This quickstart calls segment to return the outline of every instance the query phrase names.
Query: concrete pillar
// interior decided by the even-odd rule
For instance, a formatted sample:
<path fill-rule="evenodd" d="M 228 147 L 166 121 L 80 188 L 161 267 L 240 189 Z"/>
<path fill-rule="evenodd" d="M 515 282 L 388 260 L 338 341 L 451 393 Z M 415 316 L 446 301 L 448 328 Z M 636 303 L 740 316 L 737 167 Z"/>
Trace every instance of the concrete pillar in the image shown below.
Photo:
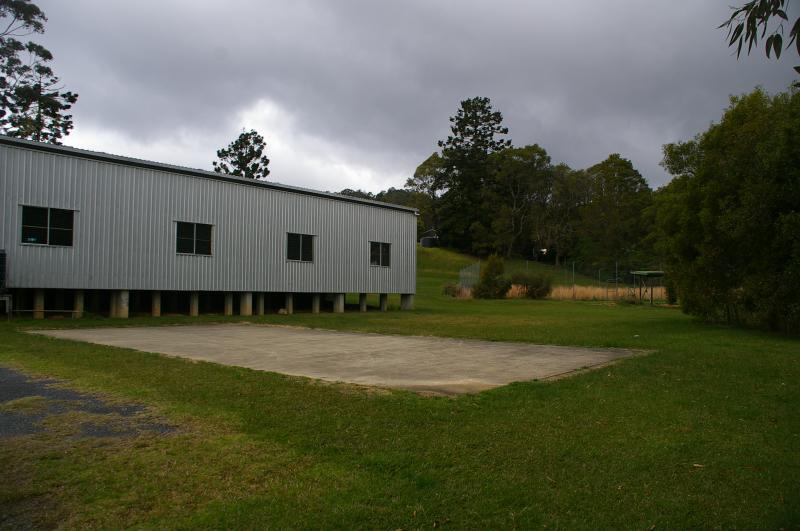
<path fill-rule="evenodd" d="M 34 296 L 33 319 L 44 319 L 45 315 L 45 293 L 43 289 L 36 289 L 34 292 Z"/>
<path fill-rule="evenodd" d="M 75 290 L 73 297 L 73 318 L 82 318 L 84 314 L 84 290 Z"/>
<path fill-rule="evenodd" d="M 359 296 L 359 308 L 360 312 L 366 312 L 367 310 L 367 294 L 365 293 L 360 293 Z"/>
<path fill-rule="evenodd" d="M 240 315 L 245 316 L 251 316 L 253 312 L 252 311 L 252 292 L 244 292 L 240 294 Z"/>
<path fill-rule="evenodd" d="M 117 304 L 116 313 L 115 317 L 120 318 L 127 319 L 129 316 L 129 290 L 119 290 L 117 293 Z"/>
<path fill-rule="evenodd" d="M 161 317 L 161 291 L 153 291 L 151 294 L 151 317 Z"/>
<path fill-rule="evenodd" d="M 285 307 L 286 313 L 290 315 L 293 314 L 293 294 L 291 293 L 286 293 L 285 300 Z"/>
<path fill-rule="evenodd" d="M 344 313 L 345 309 L 345 294 L 341 293 L 334 294 L 334 313 Z"/>
<path fill-rule="evenodd" d="M 315 314 L 319 314 L 320 312 L 320 302 L 321 298 L 320 294 L 316 293 L 312 295 L 312 313 Z"/>
<path fill-rule="evenodd" d="M 195 317 L 199 316 L 199 292 L 193 290 L 190 294 L 190 308 L 189 312 L 190 316 Z"/>
<path fill-rule="evenodd" d="M 388 294 L 382 293 L 379 296 L 379 303 L 380 311 L 382 312 L 386 312 L 388 308 Z"/>
<path fill-rule="evenodd" d="M 233 294 L 227 291 L 224 296 L 224 316 L 233 316 Z"/>
<path fill-rule="evenodd" d="M 414 310 L 414 294 L 401 294 L 401 310 Z"/>
<path fill-rule="evenodd" d="M 257 315 L 261 316 L 265 314 L 265 297 L 263 292 L 259 292 L 256 296 L 256 311 Z"/>

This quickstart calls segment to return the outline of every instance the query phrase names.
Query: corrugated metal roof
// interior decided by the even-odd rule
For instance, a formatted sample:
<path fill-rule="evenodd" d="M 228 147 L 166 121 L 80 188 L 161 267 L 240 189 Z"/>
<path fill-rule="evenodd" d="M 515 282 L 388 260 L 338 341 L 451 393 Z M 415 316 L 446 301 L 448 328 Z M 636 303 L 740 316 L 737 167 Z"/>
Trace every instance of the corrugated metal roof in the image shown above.
<path fill-rule="evenodd" d="M 251 179 L 218 173 L 210 171 L 185 167 L 152 161 L 75 148 L 61 145 L 49 144 L 0 135 L 0 144 L 15 146 L 35 150 L 100 161 L 169 172 L 251 186 L 264 187 L 283 191 L 328 198 L 339 201 L 371 205 L 376 207 L 417 213 L 417 209 L 395 204 L 358 198 L 267 181 Z"/>

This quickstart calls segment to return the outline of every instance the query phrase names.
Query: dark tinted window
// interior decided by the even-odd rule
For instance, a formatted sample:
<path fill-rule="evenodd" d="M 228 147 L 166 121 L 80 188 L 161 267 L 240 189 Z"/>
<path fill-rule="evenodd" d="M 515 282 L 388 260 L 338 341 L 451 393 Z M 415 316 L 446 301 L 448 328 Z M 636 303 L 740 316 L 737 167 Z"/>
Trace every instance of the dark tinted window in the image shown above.
<path fill-rule="evenodd" d="M 203 255 L 211 255 L 212 226 L 207 224 L 195 224 L 195 253 Z"/>
<path fill-rule="evenodd" d="M 212 226 L 207 224 L 181 222 L 177 222 L 176 252 L 185 254 L 211 255 Z"/>
<path fill-rule="evenodd" d="M 72 229 L 62 229 L 50 228 L 49 233 L 49 239 L 48 243 L 51 245 L 72 246 Z"/>
<path fill-rule="evenodd" d="M 390 243 L 381 243 L 381 265 L 387 267 L 391 266 L 390 255 Z"/>
<path fill-rule="evenodd" d="M 312 262 L 313 260 L 313 235 L 300 234 L 294 233 L 287 233 L 287 259 L 295 261 Z"/>
<path fill-rule="evenodd" d="M 211 241 L 211 225 L 203 224 L 195 224 L 196 230 L 196 238 L 199 240 L 204 240 Z"/>
<path fill-rule="evenodd" d="M 311 262 L 313 261 L 313 235 L 302 235 L 302 249 L 301 260 Z"/>
<path fill-rule="evenodd" d="M 178 253 L 193 254 L 194 252 L 194 243 L 193 239 L 178 238 L 176 244 L 176 250 Z"/>
<path fill-rule="evenodd" d="M 50 209 L 50 228 L 63 229 L 67 229 L 71 230 L 73 227 L 73 210 L 54 209 Z"/>
<path fill-rule="evenodd" d="M 194 254 L 194 223 L 177 222 L 177 232 L 176 251 L 180 253 Z"/>
<path fill-rule="evenodd" d="M 370 264 L 373 266 L 378 266 L 389 267 L 391 262 L 390 259 L 390 252 L 391 246 L 389 243 L 379 242 L 370 242 Z"/>
<path fill-rule="evenodd" d="M 46 228 L 31 227 L 27 226 L 22 226 L 22 237 L 21 239 L 22 243 L 47 244 L 47 238 L 48 232 Z"/>
<path fill-rule="evenodd" d="M 33 226 L 46 228 L 48 225 L 48 208 L 23 206 L 22 222 L 24 226 Z"/>
<path fill-rule="evenodd" d="M 22 206 L 22 222 L 21 243 L 46 244 L 60 246 L 73 246 L 73 225 L 74 211 L 69 210 L 39 207 Z"/>
<path fill-rule="evenodd" d="M 211 255 L 211 240 L 197 240 L 195 248 L 195 254 L 202 255 Z"/>
<path fill-rule="evenodd" d="M 301 235 L 299 234 L 289 233 L 287 236 L 287 259 L 292 260 L 301 260 Z"/>
<path fill-rule="evenodd" d="M 177 225 L 177 237 L 181 238 L 194 239 L 194 223 L 178 222 Z"/>
<path fill-rule="evenodd" d="M 380 242 L 370 242 L 370 264 L 374 266 L 380 266 Z"/>

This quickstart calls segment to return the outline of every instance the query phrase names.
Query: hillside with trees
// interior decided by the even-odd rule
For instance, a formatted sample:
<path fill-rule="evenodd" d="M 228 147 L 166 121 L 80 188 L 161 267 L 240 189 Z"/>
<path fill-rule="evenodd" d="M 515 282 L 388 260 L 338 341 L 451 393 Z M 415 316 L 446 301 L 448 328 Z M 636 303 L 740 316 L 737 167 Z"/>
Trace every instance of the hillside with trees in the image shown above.
<path fill-rule="evenodd" d="M 419 165 L 402 190 L 392 189 L 376 194 L 355 190 L 342 190 L 343 194 L 412 206 L 420 210 L 420 231 L 436 228 L 443 246 L 479 256 L 499 255 L 561 264 L 567 261 L 579 263 L 578 268 L 596 275 L 598 269 L 612 270 L 649 265 L 653 259 L 647 248 L 649 221 L 646 211 L 652 200 L 652 193 L 646 181 L 629 160 L 615 153 L 587 169 L 575 170 L 563 163 L 554 163 L 544 147 L 534 144 L 517 147 L 507 138 L 508 130 L 503 124 L 502 113 L 494 109 L 488 98 L 478 97 L 462 101 L 456 114 L 451 119 L 451 135 L 437 143 L 440 148 Z"/>
<path fill-rule="evenodd" d="M 344 194 L 412 206 L 420 210 L 420 230 L 437 229 L 443 246 L 481 257 L 495 255 L 561 264 L 574 262 L 577 270 L 593 277 L 604 271 L 604 278 L 642 268 L 664 269 L 671 284 L 676 288 L 683 311 L 711 320 L 788 331 L 800 331 L 800 165 L 800 94 L 797 90 L 772 96 L 759 89 L 749 94 L 733 98 L 721 121 L 691 140 L 665 145 L 662 165 L 674 178 L 669 184 L 654 192 L 630 160 L 616 153 L 585 169 L 574 169 L 551 160 L 544 147 L 535 144 L 516 147 L 506 137 L 508 131 L 487 97 L 464 100 L 451 122 L 451 135 L 438 143 L 439 149 L 419 165 L 403 190 L 392 189 L 376 194 L 345 189 Z"/>

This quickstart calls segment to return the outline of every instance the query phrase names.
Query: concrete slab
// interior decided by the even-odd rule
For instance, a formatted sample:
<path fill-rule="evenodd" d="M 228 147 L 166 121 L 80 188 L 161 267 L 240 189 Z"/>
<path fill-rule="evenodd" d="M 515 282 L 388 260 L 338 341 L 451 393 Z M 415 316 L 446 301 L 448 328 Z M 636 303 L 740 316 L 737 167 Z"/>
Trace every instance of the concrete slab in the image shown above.
<path fill-rule="evenodd" d="M 602 365 L 623 357 L 634 355 L 634 350 L 568 347 L 427 337 L 352 333 L 291 327 L 247 324 L 57 330 L 41 330 L 32 332 L 53 337 L 128 348 L 186 358 L 325 380 L 403 389 L 444 395 L 482 391 L 517 381 L 554 378 L 582 369 Z"/>

